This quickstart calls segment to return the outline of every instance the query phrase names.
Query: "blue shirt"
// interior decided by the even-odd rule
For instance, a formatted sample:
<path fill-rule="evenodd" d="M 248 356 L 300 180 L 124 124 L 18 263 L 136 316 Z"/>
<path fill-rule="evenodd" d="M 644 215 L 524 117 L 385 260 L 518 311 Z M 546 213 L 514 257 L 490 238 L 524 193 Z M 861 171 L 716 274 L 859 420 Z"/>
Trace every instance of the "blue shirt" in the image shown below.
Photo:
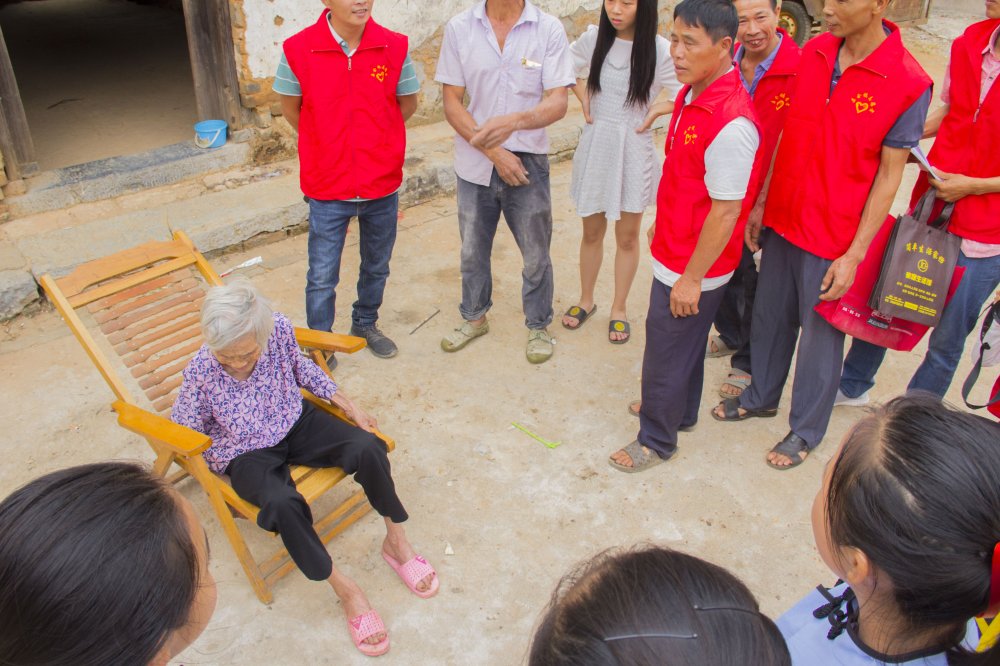
<path fill-rule="evenodd" d="M 778 32 L 778 44 L 767 57 L 755 67 L 752 81 L 748 83 L 743 76 L 741 67 L 740 66 L 745 53 L 742 43 L 736 53 L 735 62 L 741 73 L 741 80 L 752 98 L 760 81 L 770 68 L 775 61 L 783 39 L 783 35 Z"/>
<path fill-rule="evenodd" d="M 832 638 L 827 638 L 832 626 L 829 617 L 816 618 L 812 612 L 827 603 L 827 599 L 818 589 L 813 591 L 780 617 L 776 623 L 786 642 L 792 659 L 793 666 L 882 666 L 886 663 L 904 664 L 910 666 L 947 666 L 948 661 L 945 653 L 913 654 L 903 661 L 891 661 L 868 647 L 857 638 L 853 629 L 845 629 Z M 975 620 L 970 618 L 962 643 L 968 649 L 974 649 L 978 636 Z M 838 597 L 847 591 L 847 584 L 841 584 L 828 590 L 828 594 Z M 842 604 L 839 609 L 846 612 L 851 604 L 856 612 L 857 601 L 853 599 Z"/>

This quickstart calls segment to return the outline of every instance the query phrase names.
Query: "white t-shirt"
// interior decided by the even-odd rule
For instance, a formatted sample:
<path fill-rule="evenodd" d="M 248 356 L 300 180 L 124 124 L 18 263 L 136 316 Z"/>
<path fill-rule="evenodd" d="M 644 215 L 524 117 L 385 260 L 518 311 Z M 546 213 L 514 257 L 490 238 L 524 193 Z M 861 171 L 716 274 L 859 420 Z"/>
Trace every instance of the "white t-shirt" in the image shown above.
<path fill-rule="evenodd" d="M 744 117 L 738 117 L 726 125 L 706 149 L 704 181 L 711 199 L 725 201 L 742 200 L 746 195 L 760 138 L 756 127 L 752 121 Z M 653 258 L 654 277 L 671 288 L 681 276 Z M 731 272 L 725 275 L 703 279 L 701 287 L 704 292 L 727 285 L 732 276 Z M 684 103 L 689 105 L 692 96 L 689 90 Z"/>

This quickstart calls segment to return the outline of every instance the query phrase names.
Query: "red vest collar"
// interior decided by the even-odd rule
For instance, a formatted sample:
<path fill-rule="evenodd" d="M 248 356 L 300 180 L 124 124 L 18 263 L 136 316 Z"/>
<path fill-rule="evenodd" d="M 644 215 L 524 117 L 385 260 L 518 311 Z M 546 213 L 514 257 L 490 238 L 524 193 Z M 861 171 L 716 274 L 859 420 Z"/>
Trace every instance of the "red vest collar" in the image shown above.
<path fill-rule="evenodd" d="M 864 59 L 854 66 L 863 68 L 885 77 L 897 67 L 905 52 L 898 26 L 890 21 L 883 20 L 883 26 L 890 30 L 886 40 Z M 824 33 L 815 39 L 817 52 L 825 57 L 829 70 L 833 71 L 834 64 L 844 40 L 833 36 L 829 33 Z"/>
<path fill-rule="evenodd" d="M 783 28 L 778 28 L 778 32 L 783 35 L 775 60 L 765 75 L 781 76 L 792 75 L 797 72 L 800 49 L 791 36 Z"/>
<path fill-rule="evenodd" d="M 684 102 L 691 88 L 691 85 L 684 85 L 678 96 L 682 107 L 687 106 L 700 108 L 711 114 L 719 104 L 726 100 L 731 94 L 735 86 L 743 86 L 738 69 L 734 66 L 732 70 L 720 77 L 706 88 L 696 99 L 689 103 Z"/>
<path fill-rule="evenodd" d="M 309 38 L 308 43 L 311 51 L 332 51 L 343 52 L 342 48 L 334 39 L 331 31 L 328 17 L 330 13 L 330 9 L 324 9 L 319 19 L 309 30 Z M 377 23 L 370 17 L 365 26 L 359 46 L 357 51 L 373 48 L 384 48 L 388 46 L 388 40 L 385 29 Z"/>
<path fill-rule="evenodd" d="M 1000 19 L 991 19 L 974 24 L 967 29 L 965 34 L 967 39 L 963 40 L 963 46 L 972 61 L 980 64 L 985 54 L 986 50 L 993 46 L 987 43 L 990 38 L 1000 25 Z"/>

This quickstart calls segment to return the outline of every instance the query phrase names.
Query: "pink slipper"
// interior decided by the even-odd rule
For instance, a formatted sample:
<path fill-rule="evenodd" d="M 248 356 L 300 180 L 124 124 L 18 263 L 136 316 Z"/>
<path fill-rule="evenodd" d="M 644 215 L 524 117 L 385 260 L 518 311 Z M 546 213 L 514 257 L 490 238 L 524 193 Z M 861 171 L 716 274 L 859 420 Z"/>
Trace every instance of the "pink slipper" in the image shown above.
<path fill-rule="evenodd" d="M 382 620 L 376 611 L 371 610 L 348 621 L 348 625 L 352 639 L 358 650 L 367 656 L 373 657 L 382 655 L 388 652 L 390 646 L 388 636 L 382 641 L 376 644 L 371 644 L 363 642 L 368 638 L 386 630 Z"/>
<path fill-rule="evenodd" d="M 433 567 L 421 556 L 417 555 L 404 564 L 400 564 L 396 559 L 389 555 L 383 550 L 381 556 L 413 593 L 422 598 L 426 599 L 435 595 L 439 589 L 439 580 Z M 431 574 L 435 574 L 430 587 L 427 591 L 419 591 L 415 584 Z"/>

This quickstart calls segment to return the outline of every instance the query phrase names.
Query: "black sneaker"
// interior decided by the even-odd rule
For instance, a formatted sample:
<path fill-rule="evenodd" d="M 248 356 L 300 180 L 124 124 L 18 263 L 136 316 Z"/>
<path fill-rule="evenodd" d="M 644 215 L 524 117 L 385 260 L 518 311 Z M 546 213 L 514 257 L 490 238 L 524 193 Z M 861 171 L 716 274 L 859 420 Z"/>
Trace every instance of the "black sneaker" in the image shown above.
<path fill-rule="evenodd" d="M 351 335 L 365 338 L 367 342 L 367 346 L 374 355 L 380 358 L 391 358 L 397 355 L 398 349 L 395 343 L 381 332 L 376 326 L 364 329 L 359 329 L 352 325 L 351 331 Z"/>

